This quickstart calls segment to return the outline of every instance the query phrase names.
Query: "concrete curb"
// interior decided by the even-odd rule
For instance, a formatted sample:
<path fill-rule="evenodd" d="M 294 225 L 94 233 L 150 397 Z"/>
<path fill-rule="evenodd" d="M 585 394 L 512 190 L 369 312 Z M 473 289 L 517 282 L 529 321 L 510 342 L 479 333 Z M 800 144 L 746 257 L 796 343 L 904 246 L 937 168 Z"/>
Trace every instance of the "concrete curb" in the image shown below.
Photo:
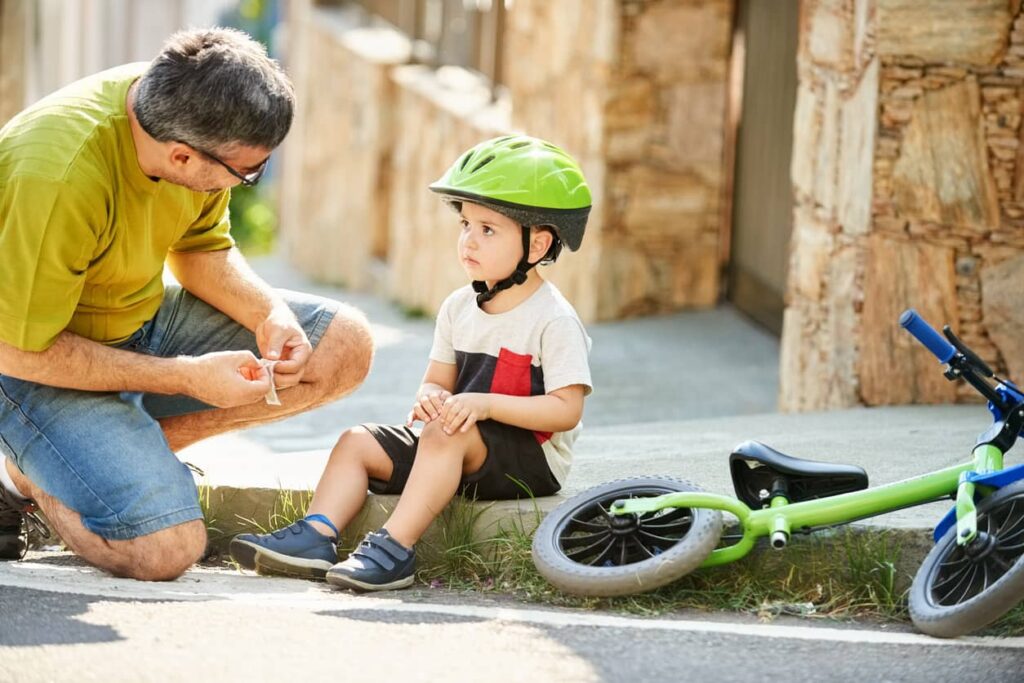
<path fill-rule="evenodd" d="M 217 486 L 200 490 L 206 512 L 211 551 L 224 554 L 233 535 L 278 527 L 284 524 L 288 510 L 304 509 L 311 497 L 311 491 L 301 490 Z M 482 545 L 505 531 L 516 529 L 532 533 L 542 517 L 564 500 L 565 496 L 551 496 L 531 500 L 474 502 L 456 498 L 432 524 L 423 538 L 423 544 L 443 549 L 455 532 L 451 528 L 458 520 L 452 518 L 472 519 L 471 543 Z M 394 509 L 399 497 L 395 495 L 378 495 L 370 494 L 360 513 L 343 532 L 339 546 L 343 549 L 354 547 L 367 533 L 380 528 Z"/>
<path fill-rule="evenodd" d="M 874 563 L 879 559 L 881 547 L 889 550 L 888 557 L 893 563 L 894 588 L 898 592 L 905 590 L 932 545 L 932 529 L 855 523 L 806 535 L 794 535 L 788 547 L 781 551 L 771 550 L 765 538 L 741 563 L 744 571 L 752 572 L 760 579 L 770 581 L 792 581 L 796 571 L 812 578 L 816 567 L 834 566 L 852 566 L 856 561 Z M 474 502 L 456 499 L 429 528 L 419 546 L 432 560 L 454 546 L 470 543 L 483 551 L 504 532 L 515 530 L 531 534 L 544 516 L 569 496 L 558 495 L 531 500 Z M 203 491 L 210 529 L 210 552 L 226 557 L 228 543 L 235 534 L 281 526 L 286 510 L 302 509 L 311 497 L 311 491 L 217 486 Z M 360 513 L 344 532 L 339 546 L 342 556 L 369 532 L 379 528 L 395 508 L 399 496 L 371 494 Z M 461 528 L 467 519 L 473 519 L 470 539 Z M 728 572 L 734 564 L 706 570 L 710 572 Z M 851 562 L 850 553 L 866 554 Z M 832 580 L 834 576 L 822 575 L 820 581 Z M 880 571 L 891 571 L 886 567 L 874 567 Z"/>

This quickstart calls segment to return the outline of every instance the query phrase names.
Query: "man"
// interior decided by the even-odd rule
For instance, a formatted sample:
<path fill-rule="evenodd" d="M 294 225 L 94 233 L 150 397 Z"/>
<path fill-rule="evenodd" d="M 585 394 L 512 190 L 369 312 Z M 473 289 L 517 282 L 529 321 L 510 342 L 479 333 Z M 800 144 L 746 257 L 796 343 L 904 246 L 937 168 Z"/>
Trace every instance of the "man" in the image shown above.
<path fill-rule="evenodd" d="M 260 45 L 238 31 L 205 28 L 173 35 L 153 63 L 122 66 L 78 81 L 28 108 L 0 130 L 0 559 L 16 559 L 24 555 L 26 516 L 36 505 L 70 548 L 89 562 L 116 575 L 146 580 L 167 580 L 179 576 L 202 555 L 207 540 L 193 480 L 174 452 L 205 437 L 299 413 L 347 394 L 362 382 L 371 362 L 372 344 L 366 321 L 358 311 L 325 299 L 272 289 L 249 269 L 230 239 L 227 209 L 230 186 L 255 184 L 290 127 L 295 99 L 288 79 Z M 161 275 L 165 262 L 182 287 L 163 285 Z M 280 392 L 280 407 L 265 401 L 273 386 Z"/>

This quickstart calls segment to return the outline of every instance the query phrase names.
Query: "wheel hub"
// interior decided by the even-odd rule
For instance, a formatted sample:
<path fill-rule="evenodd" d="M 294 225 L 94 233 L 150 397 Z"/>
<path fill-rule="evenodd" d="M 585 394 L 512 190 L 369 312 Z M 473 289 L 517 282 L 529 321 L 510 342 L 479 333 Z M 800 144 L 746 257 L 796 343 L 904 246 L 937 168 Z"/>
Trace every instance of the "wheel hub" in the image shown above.
<path fill-rule="evenodd" d="M 967 557 L 974 562 L 981 561 L 993 551 L 997 545 L 995 537 L 983 531 L 979 531 L 975 539 L 969 544 L 965 546 L 964 551 Z"/>
<path fill-rule="evenodd" d="M 639 525 L 638 516 L 635 514 L 626 514 L 624 515 L 612 515 L 610 519 L 610 529 L 614 535 L 619 536 L 630 535 L 638 529 Z"/>

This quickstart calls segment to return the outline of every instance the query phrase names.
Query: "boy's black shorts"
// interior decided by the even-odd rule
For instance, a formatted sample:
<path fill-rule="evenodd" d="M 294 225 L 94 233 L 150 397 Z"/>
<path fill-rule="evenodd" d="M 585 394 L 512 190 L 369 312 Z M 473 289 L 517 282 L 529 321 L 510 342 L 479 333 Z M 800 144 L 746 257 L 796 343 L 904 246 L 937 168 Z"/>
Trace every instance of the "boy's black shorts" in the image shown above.
<path fill-rule="evenodd" d="M 561 488 L 548 466 L 545 455 L 533 432 L 491 420 L 476 423 L 487 450 L 486 460 L 478 471 L 462 477 L 459 487 L 461 495 L 481 500 L 502 500 L 553 495 Z M 393 474 L 389 482 L 370 478 L 369 489 L 375 494 L 397 494 L 403 491 L 409 476 L 416 453 L 419 436 L 404 425 L 362 424 L 379 443 L 393 463 Z M 519 485 L 517 479 L 529 492 Z"/>

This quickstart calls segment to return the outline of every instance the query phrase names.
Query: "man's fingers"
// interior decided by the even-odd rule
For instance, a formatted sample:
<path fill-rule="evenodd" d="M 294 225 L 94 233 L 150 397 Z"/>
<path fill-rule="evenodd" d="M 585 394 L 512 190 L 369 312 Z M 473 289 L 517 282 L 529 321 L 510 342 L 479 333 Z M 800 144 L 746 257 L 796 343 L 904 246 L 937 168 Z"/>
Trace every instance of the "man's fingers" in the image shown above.
<path fill-rule="evenodd" d="M 303 338 L 285 345 L 284 356 L 289 362 L 297 364 L 300 367 L 304 366 L 310 358 L 312 351 L 312 346 L 308 341 Z"/>

